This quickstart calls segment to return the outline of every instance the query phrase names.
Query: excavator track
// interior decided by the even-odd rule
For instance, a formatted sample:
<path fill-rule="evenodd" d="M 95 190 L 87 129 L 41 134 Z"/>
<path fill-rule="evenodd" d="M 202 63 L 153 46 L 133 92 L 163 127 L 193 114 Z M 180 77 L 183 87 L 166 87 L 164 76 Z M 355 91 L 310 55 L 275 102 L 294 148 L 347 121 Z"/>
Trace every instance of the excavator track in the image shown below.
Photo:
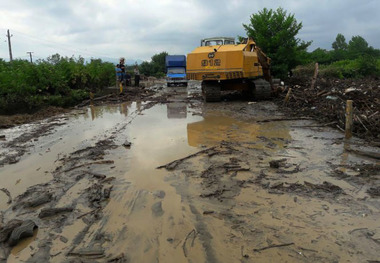
<path fill-rule="evenodd" d="M 221 101 L 221 88 L 219 83 L 217 82 L 202 82 L 202 88 L 204 99 L 207 102 L 217 102 Z"/>
<path fill-rule="evenodd" d="M 269 82 L 263 79 L 258 79 L 253 81 L 254 86 L 252 90 L 252 94 L 255 100 L 266 100 L 270 98 L 271 96 L 272 90 L 271 86 Z"/>

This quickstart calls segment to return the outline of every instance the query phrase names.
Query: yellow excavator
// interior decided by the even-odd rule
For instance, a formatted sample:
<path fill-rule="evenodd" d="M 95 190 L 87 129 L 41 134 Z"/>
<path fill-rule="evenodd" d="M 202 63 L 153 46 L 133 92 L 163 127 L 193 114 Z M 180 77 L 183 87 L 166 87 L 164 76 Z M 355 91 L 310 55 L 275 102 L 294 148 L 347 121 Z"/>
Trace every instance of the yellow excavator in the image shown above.
<path fill-rule="evenodd" d="M 268 99 L 271 95 L 275 88 L 270 72 L 270 60 L 251 38 L 244 39 L 242 43 L 236 44 L 234 38 L 228 37 L 215 37 L 201 40 L 201 45 L 187 55 L 187 78 L 190 80 L 197 80 L 202 81 L 202 92 L 206 102 L 216 102 L 221 100 L 221 91 L 228 90 L 237 90 L 243 92 L 244 96 L 252 97 L 258 100 Z"/>

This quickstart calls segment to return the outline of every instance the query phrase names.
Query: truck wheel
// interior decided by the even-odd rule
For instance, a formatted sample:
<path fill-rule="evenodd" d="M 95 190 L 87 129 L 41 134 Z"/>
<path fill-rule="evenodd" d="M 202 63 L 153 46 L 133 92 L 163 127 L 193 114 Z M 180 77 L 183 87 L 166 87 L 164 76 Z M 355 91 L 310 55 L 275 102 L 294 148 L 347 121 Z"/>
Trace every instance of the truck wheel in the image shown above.
<path fill-rule="evenodd" d="M 171 83 L 167 83 L 167 87 L 171 87 Z"/>
<path fill-rule="evenodd" d="M 221 88 L 219 84 L 220 83 L 214 82 L 210 83 L 202 83 L 202 88 L 204 99 L 207 102 L 217 102 L 221 101 Z"/>
<path fill-rule="evenodd" d="M 270 84 L 270 83 L 263 79 L 258 79 L 254 81 L 253 80 L 254 86 L 252 90 L 252 94 L 255 100 L 266 100 L 270 99 L 272 91 Z"/>

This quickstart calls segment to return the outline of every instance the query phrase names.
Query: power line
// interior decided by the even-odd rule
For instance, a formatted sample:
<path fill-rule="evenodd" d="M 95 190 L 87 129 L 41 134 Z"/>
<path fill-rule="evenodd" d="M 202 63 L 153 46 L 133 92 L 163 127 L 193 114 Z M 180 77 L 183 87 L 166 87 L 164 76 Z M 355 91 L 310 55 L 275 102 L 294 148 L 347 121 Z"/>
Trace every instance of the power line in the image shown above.
<path fill-rule="evenodd" d="M 59 47 L 59 48 L 64 50 L 73 52 L 78 53 L 83 53 L 90 56 L 100 56 L 112 59 L 116 59 L 118 58 L 110 57 L 106 56 L 108 55 L 98 53 L 98 52 L 95 53 L 90 51 L 90 52 L 86 50 L 82 50 L 66 44 L 59 43 L 49 40 L 37 37 L 31 36 L 33 35 L 25 34 L 25 33 L 13 30 L 15 32 L 22 36 L 20 37 L 25 37 L 33 40 L 43 44 L 52 48 L 56 48 Z"/>

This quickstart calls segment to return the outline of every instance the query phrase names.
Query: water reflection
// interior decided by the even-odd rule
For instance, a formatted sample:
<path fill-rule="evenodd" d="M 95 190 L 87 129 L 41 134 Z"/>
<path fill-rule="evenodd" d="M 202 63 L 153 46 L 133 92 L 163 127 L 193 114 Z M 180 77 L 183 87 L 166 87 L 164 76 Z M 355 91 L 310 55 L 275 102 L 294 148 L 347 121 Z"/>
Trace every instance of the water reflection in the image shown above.
<path fill-rule="evenodd" d="M 174 102 L 172 103 L 168 103 L 167 106 L 167 118 L 170 119 L 180 119 L 187 118 L 187 104 L 183 102 Z"/>
<path fill-rule="evenodd" d="M 281 122 L 260 124 L 255 123 L 243 122 L 227 116 L 224 116 L 216 112 L 210 112 L 205 115 L 203 120 L 198 122 L 190 123 L 187 126 L 187 136 L 189 145 L 195 147 L 202 145 L 210 146 L 218 144 L 222 141 L 243 142 L 252 143 L 261 140 L 267 141 L 269 143 L 273 140 L 278 146 L 283 147 L 285 140 L 291 139 L 288 125 Z"/>

